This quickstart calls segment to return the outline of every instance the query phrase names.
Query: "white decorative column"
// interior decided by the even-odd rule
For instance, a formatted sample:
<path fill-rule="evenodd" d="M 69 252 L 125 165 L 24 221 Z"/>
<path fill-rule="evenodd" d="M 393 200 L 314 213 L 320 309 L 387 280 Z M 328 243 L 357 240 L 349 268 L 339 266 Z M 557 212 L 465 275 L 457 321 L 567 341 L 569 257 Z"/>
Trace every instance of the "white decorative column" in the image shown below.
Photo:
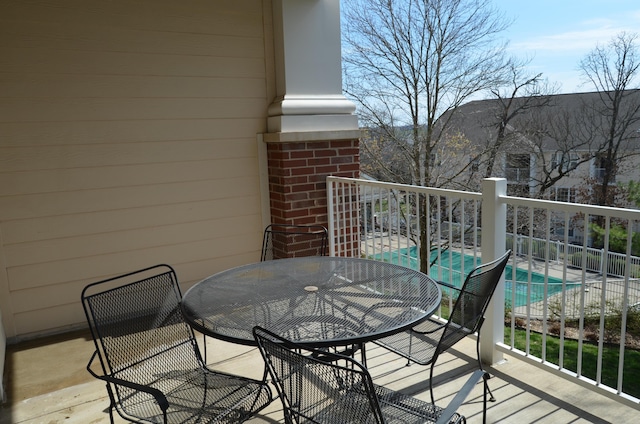
<path fill-rule="evenodd" d="M 329 175 L 355 178 L 359 177 L 359 130 L 354 104 L 342 95 L 342 83 L 340 21 L 340 0 L 273 0 L 273 33 L 274 45 L 275 99 L 268 109 L 268 131 L 262 138 L 266 144 L 268 175 L 270 222 L 284 224 L 317 224 L 328 226 L 326 179 Z M 358 235 L 358 227 L 354 226 L 353 233 Z"/>
<path fill-rule="evenodd" d="M 329 131 L 352 131 L 358 129 L 358 122 L 355 113 L 355 105 L 344 97 L 342 93 L 340 17 L 340 0 L 273 0 L 273 15 L 276 85 L 276 97 L 268 110 L 268 133 L 324 132 Z"/>

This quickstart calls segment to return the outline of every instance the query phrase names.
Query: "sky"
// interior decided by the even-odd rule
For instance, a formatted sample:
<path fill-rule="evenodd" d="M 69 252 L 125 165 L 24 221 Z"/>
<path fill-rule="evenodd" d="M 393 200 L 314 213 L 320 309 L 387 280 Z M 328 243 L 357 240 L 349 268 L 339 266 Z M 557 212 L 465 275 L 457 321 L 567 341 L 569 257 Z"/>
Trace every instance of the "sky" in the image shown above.
<path fill-rule="evenodd" d="M 598 45 L 605 46 L 617 34 L 622 31 L 640 33 L 640 0 L 493 0 L 495 6 L 514 22 L 503 34 L 509 41 L 509 52 L 520 58 L 532 59 L 529 65 L 532 74 L 542 73 L 550 82 L 560 83 L 560 93 L 569 93 L 594 91 L 593 86 L 585 85 L 578 69 L 580 61 Z"/>

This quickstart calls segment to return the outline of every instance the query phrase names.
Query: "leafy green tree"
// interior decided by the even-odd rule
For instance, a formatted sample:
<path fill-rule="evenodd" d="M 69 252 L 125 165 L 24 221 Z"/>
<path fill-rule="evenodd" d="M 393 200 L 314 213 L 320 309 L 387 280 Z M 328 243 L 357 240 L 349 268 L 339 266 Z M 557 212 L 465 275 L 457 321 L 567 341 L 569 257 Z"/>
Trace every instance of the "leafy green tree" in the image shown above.
<path fill-rule="evenodd" d="M 626 253 L 627 248 L 628 232 L 627 228 L 621 224 L 616 223 L 612 223 L 608 232 L 609 242 L 609 250 L 613 252 L 622 253 Z M 603 248 L 605 243 L 606 230 L 602 227 L 596 224 L 592 224 L 591 229 L 593 237 L 593 241 L 594 247 Z M 640 256 L 640 233 L 632 233 L 632 241 L 631 254 L 635 256 Z"/>
<path fill-rule="evenodd" d="M 626 191 L 627 195 L 627 200 L 632 203 L 636 206 L 640 208 L 640 182 L 630 181 L 626 184 L 621 184 L 622 188 Z"/>

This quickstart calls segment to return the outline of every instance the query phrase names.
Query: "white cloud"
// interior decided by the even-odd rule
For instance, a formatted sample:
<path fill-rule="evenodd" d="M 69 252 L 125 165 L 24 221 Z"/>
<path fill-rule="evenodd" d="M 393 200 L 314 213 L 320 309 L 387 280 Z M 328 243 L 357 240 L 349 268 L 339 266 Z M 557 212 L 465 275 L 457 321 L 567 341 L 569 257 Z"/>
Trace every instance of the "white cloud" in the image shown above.
<path fill-rule="evenodd" d="M 596 18 L 580 22 L 573 26 L 578 29 L 557 33 L 531 37 L 512 43 L 511 48 L 515 50 L 520 50 L 540 52 L 567 52 L 588 51 L 594 48 L 598 45 L 603 45 L 607 43 L 616 35 L 623 31 L 632 32 L 637 32 L 640 28 L 640 10 L 629 12 L 619 19 L 611 18 Z"/>
<path fill-rule="evenodd" d="M 584 50 L 589 50 L 595 47 L 599 44 L 605 44 L 614 36 L 621 31 L 620 28 L 608 27 L 600 27 L 602 28 L 580 31 L 573 31 L 538 37 L 513 43 L 512 48 L 520 50 L 525 50 L 554 52 Z"/>

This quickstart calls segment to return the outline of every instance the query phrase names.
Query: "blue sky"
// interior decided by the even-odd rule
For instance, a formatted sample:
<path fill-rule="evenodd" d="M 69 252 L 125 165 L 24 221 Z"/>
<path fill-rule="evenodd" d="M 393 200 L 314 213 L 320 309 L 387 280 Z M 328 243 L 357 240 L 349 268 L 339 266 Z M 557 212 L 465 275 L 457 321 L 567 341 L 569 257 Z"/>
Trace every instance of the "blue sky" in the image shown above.
<path fill-rule="evenodd" d="M 513 19 L 513 24 L 503 35 L 510 41 L 509 52 L 519 57 L 531 59 L 530 66 L 532 74 L 540 72 L 551 82 L 561 83 L 560 92 L 564 93 L 593 91 L 593 86 L 583 85 L 578 67 L 581 59 L 599 44 L 606 45 L 614 35 L 622 31 L 633 32 L 640 32 L 640 1 L 634 0 L 493 0 L 496 7 L 505 13 L 506 17 Z"/>

